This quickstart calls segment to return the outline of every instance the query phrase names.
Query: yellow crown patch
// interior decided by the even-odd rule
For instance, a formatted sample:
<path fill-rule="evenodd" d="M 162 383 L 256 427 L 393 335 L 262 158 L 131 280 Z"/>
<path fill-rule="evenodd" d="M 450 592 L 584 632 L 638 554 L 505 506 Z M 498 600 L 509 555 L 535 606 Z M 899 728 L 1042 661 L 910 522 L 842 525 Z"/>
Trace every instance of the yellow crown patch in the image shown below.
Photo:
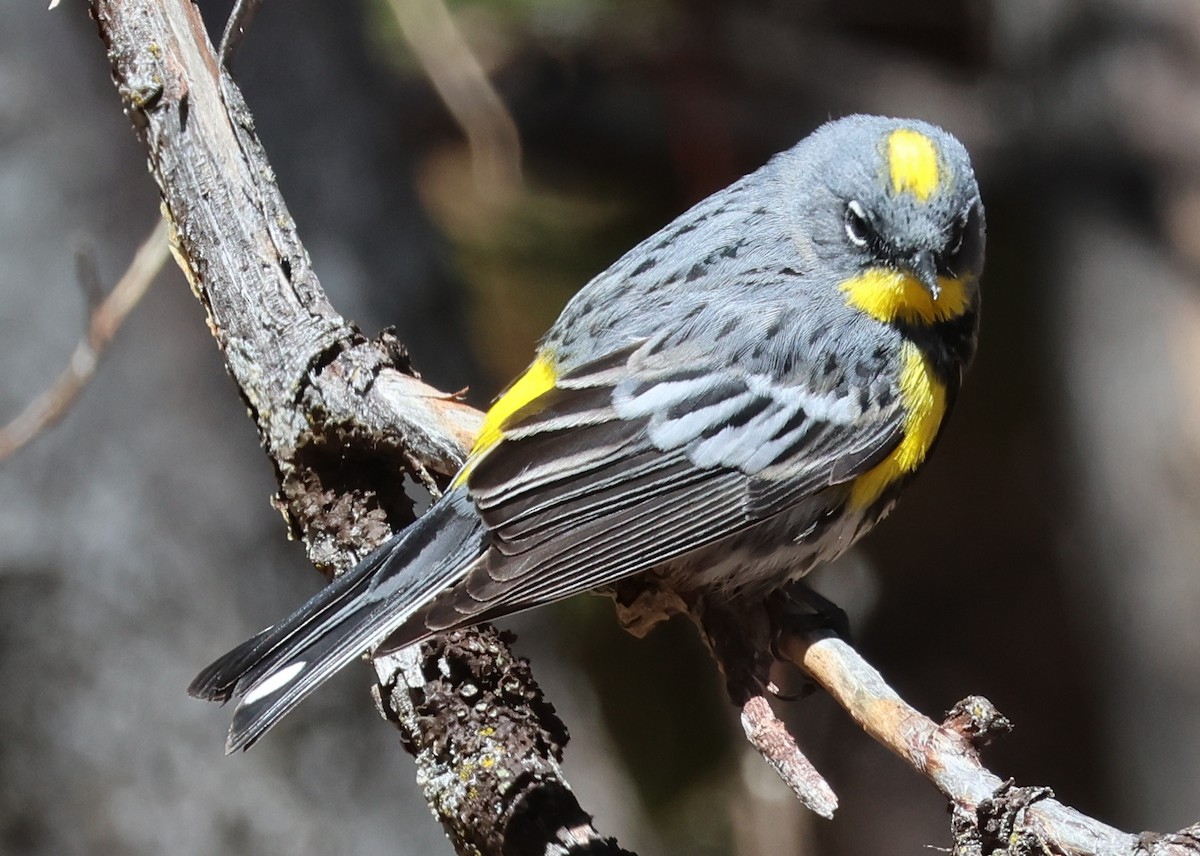
<path fill-rule="evenodd" d="M 912 193 L 919 201 L 924 202 L 937 190 L 941 178 L 936 147 L 933 141 L 923 133 L 909 129 L 898 129 L 889 134 L 887 141 L 888 168 L 893 192 L 897 194 L 907 191 Z"/>

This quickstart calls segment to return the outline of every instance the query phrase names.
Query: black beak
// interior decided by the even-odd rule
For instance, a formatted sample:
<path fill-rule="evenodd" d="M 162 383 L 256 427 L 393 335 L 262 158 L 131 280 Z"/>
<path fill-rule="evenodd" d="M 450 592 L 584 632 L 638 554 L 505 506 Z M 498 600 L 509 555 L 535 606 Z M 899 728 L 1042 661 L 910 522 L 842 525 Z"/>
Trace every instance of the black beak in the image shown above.
<path fill-rule="evenodd" d="M 933 250 L 920 250 L 913 254 L 908 261 L 907 265 L 914 276 L 923 285 L 933 298 L 937 300 L 940 294 L 940 286 L 938 282 L 937 266 Z"/>

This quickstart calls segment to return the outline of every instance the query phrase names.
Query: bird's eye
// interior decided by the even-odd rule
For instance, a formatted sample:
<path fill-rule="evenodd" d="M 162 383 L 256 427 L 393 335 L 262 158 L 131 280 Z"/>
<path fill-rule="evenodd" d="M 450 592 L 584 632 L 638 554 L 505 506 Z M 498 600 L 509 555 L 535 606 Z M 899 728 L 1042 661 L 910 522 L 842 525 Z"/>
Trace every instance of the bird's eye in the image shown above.
<path fill-rule="evenodd" d="M 858 201 L 852 200 L 847 205 L 845 217 L 845 228 L 846 234 L 851 243 L 858 247 L 865 247 L 869 244 L 873 234 L 873 230 L 863 207 Z"/>

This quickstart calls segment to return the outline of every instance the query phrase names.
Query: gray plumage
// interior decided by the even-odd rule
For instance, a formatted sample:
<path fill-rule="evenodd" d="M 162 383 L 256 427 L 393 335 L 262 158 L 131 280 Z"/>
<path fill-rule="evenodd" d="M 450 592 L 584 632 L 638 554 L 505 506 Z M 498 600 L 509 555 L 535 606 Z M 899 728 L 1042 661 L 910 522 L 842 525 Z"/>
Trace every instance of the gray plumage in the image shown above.
<path fill-rule="evenodd" d="M 758 596 L 842 553 L 886 512 L 935 439 L 974 351 L 983 242 L 983 210 L 966 152 L 953 136 L 925 123 L 857 116 L 827 124 L 758 170 L 695 206 L 621 258 L 576 294 L 543 340 L 538 354 L 554 368 L 554 385 L 503 420 L 501 441 L 474 454 L 463 475 L 428 513 L 286 619 L 213 663 L 189 688 L 195 696 L 222 701 L 240 695 L 227 749 L 246 748 L 329 675 L 364 652 L 400 648 L 431 634 L 554 601 L 640 573 L 653 573 L 678 590 L 703 590 L 731 598 Z M 939 308 L 939 283 L 954 284 L 960 303 L 945 302 L 944 317 L 877 317 L 847 297 L 845 283 L 874 270 L 918 278 Z M 908 129 L 929 143 L 938 160 L 931 192 L 898 190 L 886 143 L 897 129 Z M 905 399 L 904 373 L 915 354 L 945 406 Z M 871 491 L 855 493 L 856 480 L 878 470 L 909 436 L 920 447 Z"/>

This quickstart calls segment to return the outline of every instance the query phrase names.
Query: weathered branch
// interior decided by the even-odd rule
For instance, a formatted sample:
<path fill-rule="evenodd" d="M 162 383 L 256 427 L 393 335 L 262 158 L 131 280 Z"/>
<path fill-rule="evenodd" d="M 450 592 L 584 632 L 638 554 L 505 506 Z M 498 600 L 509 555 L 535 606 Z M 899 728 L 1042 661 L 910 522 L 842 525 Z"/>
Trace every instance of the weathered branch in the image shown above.
<path fill-rule="evenodd" d="M 125 109 L 145 147 L 171 232 L 171 248 L 208 316 L 209 326 L 255 422 L 281 485 L 276 503 L 316 564 L 327 570 L 343 569 L 412 518 L 398 477 L 405 468 L 446 476 L 456 470 L 480 419 L 478 412 L 420 382 L 409 370 L 404 349 L 388 333 L 370 342 L 330 306 L 298 237 L 238 89 L 221 69 L 194 6 L 186 0 L 95 0 L 91 3 Z M 493 629 L 461 633 L 424 649 L 424 654 L 379 661 L 382 707 L 399 725 L 411 752 L 431 762 L 425 770 L 426 795 L 459 853 L 552 853 L 585 841 L 593 852 L 621 852 L 592 828 L 557 766 L 565 733 L 524 664 L 514 658 Z M 468 755 L 447 751 L 449 734 L 430 725 L 430 711 L 457 710 L 456 727 L 466 733 L 491 735 Z M 466 785 L 479 810 L 466 821 L 458 795 Z M 467 685 L 503 705 L 464 703 Z M 507 758 L 512 777 L 487 774 L 497 757 Z M 445 663 L 456 664 L 450 681 L 440 670 Z M 503 686 L 486 689 L 502 673 Z"/>
<path fill-rule="evenodd" d="M 375 660 L 380 682 L 375 695 L 381 715 L 395 722 L 417 758 L 418 776 L 430 804 L 438 803 L 443 822 L 452 818 L 451 838 L 477 848 L 470 852 L 588 856 L 620 856 L 627 853 L 613 839 L 600 836 L 566 784 L 560 766 L 562 750 L 568 740 L 566 730 L 535 684 L 526 661 L 511 657 L 506 647 L 507 637 L 489 627 L 484 634 L 458 630 Z M 500 812 L 506 823 L 495 822 L 497 793 L 504 797 Z M 420 734 L 412 731 L 413 722 L 421 724 Z"/>

